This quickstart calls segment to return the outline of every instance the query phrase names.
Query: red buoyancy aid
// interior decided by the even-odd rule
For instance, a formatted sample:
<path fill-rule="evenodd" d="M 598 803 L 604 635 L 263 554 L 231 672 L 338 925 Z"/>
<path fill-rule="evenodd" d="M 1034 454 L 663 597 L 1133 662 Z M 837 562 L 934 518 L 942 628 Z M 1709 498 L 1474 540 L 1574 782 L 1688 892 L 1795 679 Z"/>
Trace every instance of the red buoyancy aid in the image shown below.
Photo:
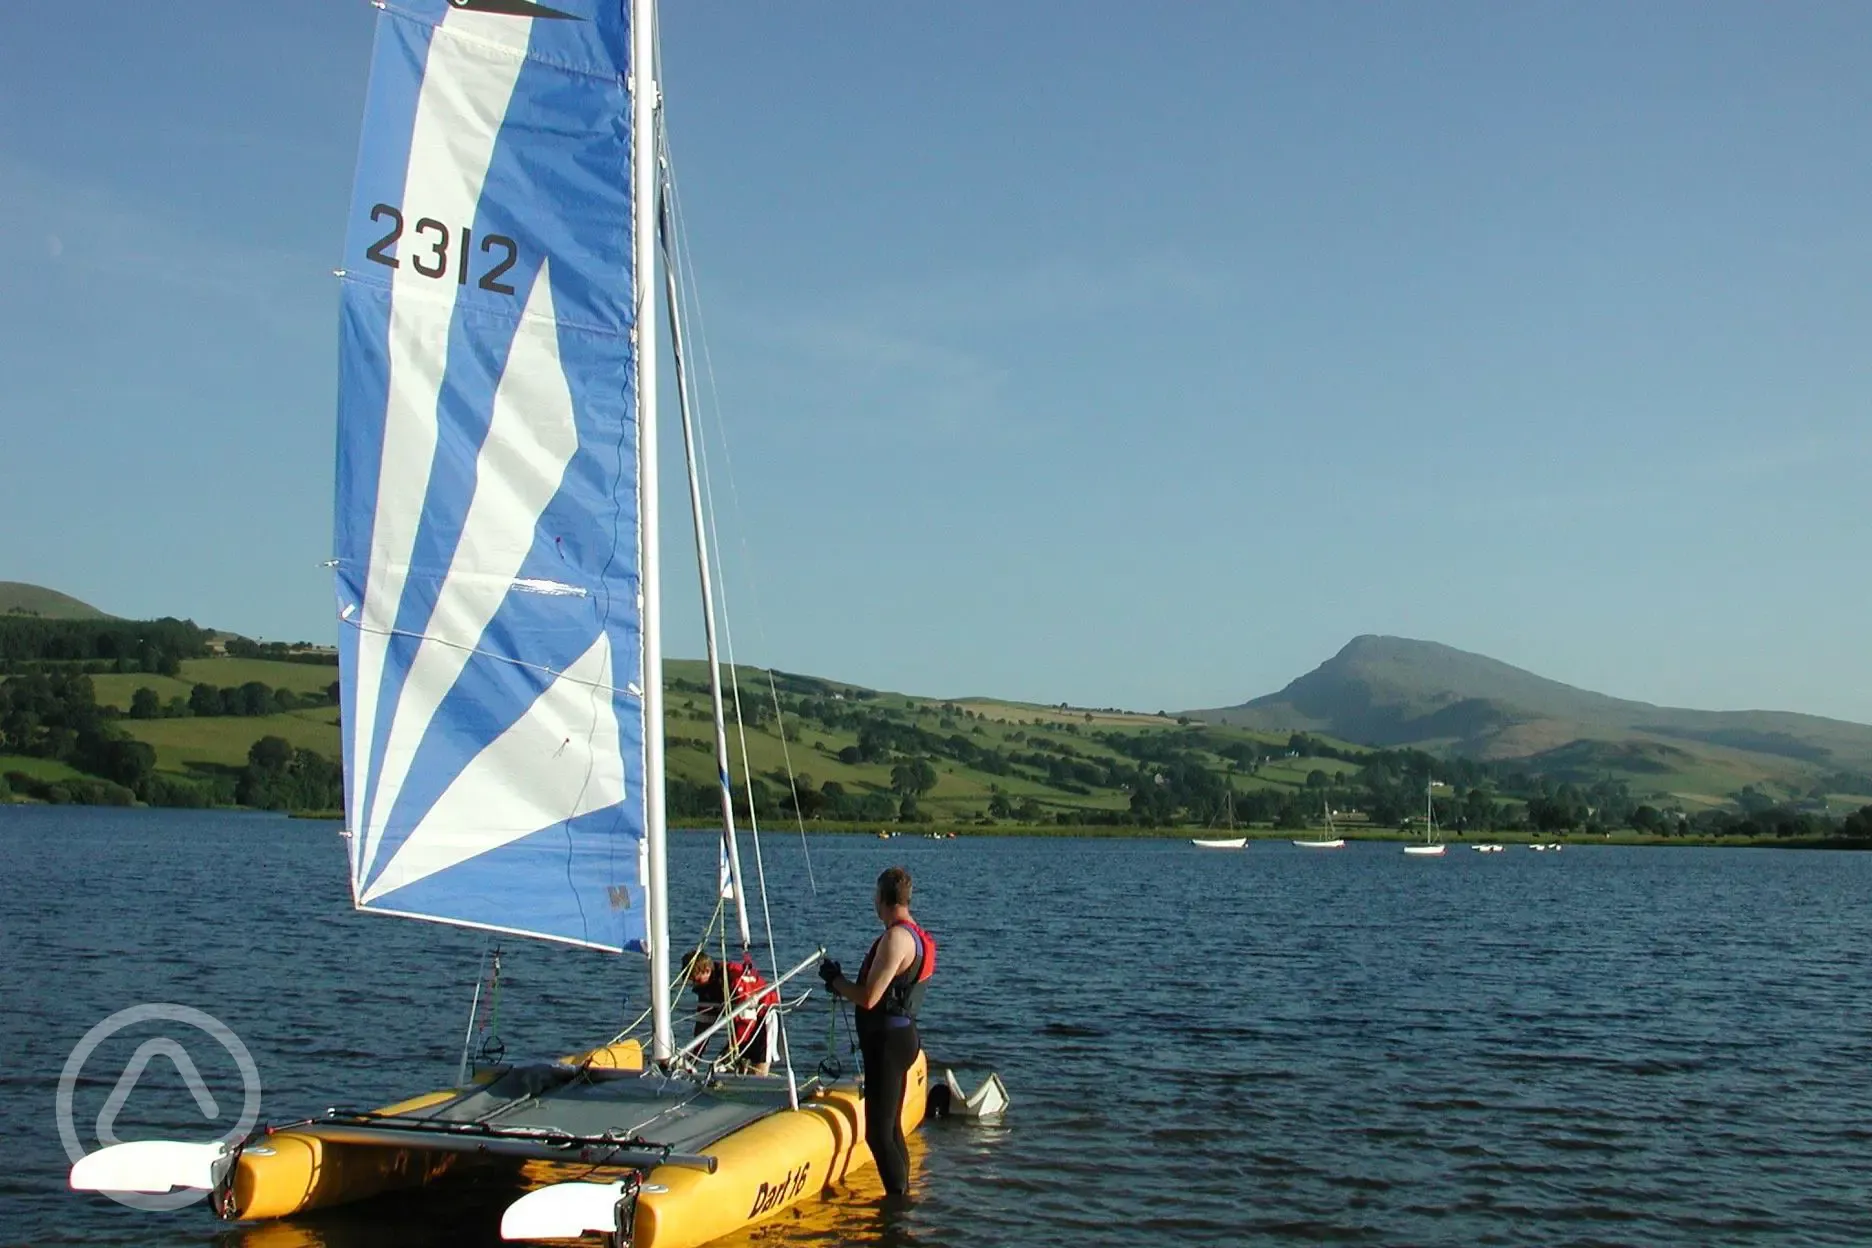
<path fill-rule="evenodd" d="M 859 1010 L 860 1017 L 870 1014 L 916 1018 L 937 961 L 937 945 L 933 938 L 912 920 L 898 920 L 890 926 L 909 929 L 918 947 L 917 956 L 910 966 L 891 981 L 876 1007 L 869 1011 Z M 861 984 L 866 979 L 873 959 L 882 940 L 882 935 L 868 952 L 861 967 L 858 979 Z"/>
<path fill-rule="evenodd" d="M 777 990 L 770 988 L 755 966 L 752 957 L 744 961 L 730 963 L 724 969 L 732 1003 L 740 1003 L 758 999 L 761 1009 L 737 1018 L 731 1025 L 733 1047 L 738 1051 L 750 1050 L 764 1022 L 767 1007 L 777 1004 L 779 999 Z"/>

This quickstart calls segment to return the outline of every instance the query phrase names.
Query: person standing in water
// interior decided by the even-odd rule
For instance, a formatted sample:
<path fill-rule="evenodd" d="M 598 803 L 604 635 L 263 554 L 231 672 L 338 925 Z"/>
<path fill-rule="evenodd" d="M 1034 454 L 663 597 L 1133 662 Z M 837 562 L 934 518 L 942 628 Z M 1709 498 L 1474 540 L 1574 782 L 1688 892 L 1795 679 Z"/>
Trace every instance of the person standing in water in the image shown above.
<path fill-rule="evenodd" d="M 909 908 L 912 886 L 910 874 L 902 867 L 890 867 L 879 876 L 874 901 L 875 912 L 885 928 L 866 955 L 856 983 L 845 978 L 837 961 L 823 961 L 818 971 L 828 990 L 853 1003 L 865 1077 L 864 1102 L 866 1138 L 888 1195 L 903 1195 L 908 1189 L 909 1157 L 901 1120 L 908 1073 L 921 1050 L 915 1021 L 938 957 L 935 941 L 915 923 Z"/>

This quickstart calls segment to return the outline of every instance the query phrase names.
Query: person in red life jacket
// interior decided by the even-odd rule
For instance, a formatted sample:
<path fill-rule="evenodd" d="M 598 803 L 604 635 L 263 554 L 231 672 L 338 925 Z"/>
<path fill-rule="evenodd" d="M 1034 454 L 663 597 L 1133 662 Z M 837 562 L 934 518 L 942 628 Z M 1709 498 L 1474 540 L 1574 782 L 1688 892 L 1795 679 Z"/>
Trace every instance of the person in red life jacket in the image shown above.
<path fill-rule="evenodd" d="M 888 1195 L 903 1195 L 908 1189 L 909 1159 L 901 1122 L 907 1075 L 921 1050 L 916 1019 L 938 956 L 935 941 L 915 923 L 909 910 L 912 882 L 907 870 L 892 866 L 879 876 L 874 900 L 875 912 L 885 928 L 867 953 L 856 983 L 846 979 L 838 963 L 826 960 L 818 970 L 829 991 L 852 1002 L 856 1007 L 857 1028 L 865 1075 L 864 1104 L 866 1138 Z"/>
<path fill-rule="evenodd" d="M 724 988 L 734 1003 L 759 1002 L 757 1011 L 737 1017 L 729 1026 L 729 1055 L 734 1065 L 748 1073 L 767 1075 L 777 1048 L 778 1017 L 771 1008 L 778 1003 L 778 995 L 760 975 L 751 956 L 719 965 L 703 950 L 695 950 L 685 961 L 685 970 L 697 999 L 695 1034 L 700 1035 L 720 1019 L 724 1006 Z"/>

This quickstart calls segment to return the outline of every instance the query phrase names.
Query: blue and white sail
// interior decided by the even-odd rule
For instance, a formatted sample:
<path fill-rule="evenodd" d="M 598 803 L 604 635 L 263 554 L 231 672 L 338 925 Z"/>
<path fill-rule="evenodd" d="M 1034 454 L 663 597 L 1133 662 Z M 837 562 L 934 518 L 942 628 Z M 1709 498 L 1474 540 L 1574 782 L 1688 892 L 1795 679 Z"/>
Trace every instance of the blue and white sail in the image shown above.
<path fill-rule="evenodd" d="M 615 949 L 643 945 L 645 828 L 636 333 L 628 13 L 617 0 L 385 0 L 380 15 L 344 260 L 335 542 L 352 889 L 359 908 Z"/>

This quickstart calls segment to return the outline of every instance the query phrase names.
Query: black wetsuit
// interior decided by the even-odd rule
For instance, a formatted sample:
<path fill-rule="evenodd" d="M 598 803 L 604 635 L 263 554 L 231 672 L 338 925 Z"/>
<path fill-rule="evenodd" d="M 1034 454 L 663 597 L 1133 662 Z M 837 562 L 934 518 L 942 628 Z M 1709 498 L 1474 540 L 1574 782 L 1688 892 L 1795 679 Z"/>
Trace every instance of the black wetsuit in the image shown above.
<path fill-rule="evenodd" d="M 857 1030 L 865 1075 L 864 1102 L 866 1138 L 887 1194 L 900 1195 L 908 1190 L 909 1156 L 902 1126 L 902 1110 L 908 1074 L 921 1049 L 915 1017 L 934 961 L 934 942 L 913 923 L 903 923 L 917 943 L 917 955 L 908 969 L 893 979 L 876 1007 L 856 1011 Z M 883 936 L 867 955 L 858 980 L 863 982 Z"/>

